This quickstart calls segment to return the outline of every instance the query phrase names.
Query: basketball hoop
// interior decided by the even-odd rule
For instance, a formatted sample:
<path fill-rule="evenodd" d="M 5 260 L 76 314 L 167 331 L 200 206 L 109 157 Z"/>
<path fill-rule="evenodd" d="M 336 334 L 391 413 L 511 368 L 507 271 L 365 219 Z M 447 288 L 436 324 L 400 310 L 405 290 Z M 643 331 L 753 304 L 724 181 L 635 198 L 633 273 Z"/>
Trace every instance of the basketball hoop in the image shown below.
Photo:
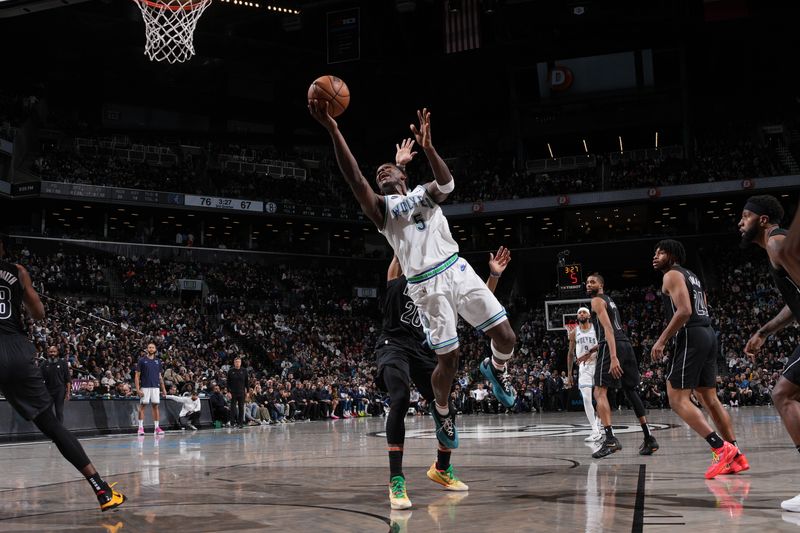
<path fill-rule="evenodd" d="M 153 61 L 166 61 L 171 64 L 184 62 L 194 56 L 193 37 L 197 22 L 212 0 L 133 0 L 141 10 L 145 25 L 146 40 L 144 53 Z"/>

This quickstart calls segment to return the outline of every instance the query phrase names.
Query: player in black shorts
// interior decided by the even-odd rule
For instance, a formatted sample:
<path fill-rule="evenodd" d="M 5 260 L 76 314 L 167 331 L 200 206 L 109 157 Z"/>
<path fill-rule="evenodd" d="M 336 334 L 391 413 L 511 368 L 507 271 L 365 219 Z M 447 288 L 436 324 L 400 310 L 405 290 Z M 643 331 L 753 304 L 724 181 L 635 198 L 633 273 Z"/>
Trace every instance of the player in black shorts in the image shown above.
<path fill-rule="evenodd" d="M 708 480 L 720 474 L 731 474 L 750 469 L 745 456 L 739 452 L 731 419 L 719 401 L 716 388 L 718 347 L 716 335 L 712 328 L 705 291 L 698 277 L 692 272 L 682 266 L 686 260 L 686 253 L 682 243 L 669 239 L 658 242 L 652 262 L 654 269 L 663 272 L 662 295 L 667 325 L 652 348 L 651 355 L 654 362 L 663 359 L 666 342 L 675 337 L 667 388 L 670 406 L 690 427 L 708 442 L 712 449 L 712 463 L 704 474 Z M 693 390 L 703 406 L 707 409 L 722 437 L 713 430 L 702 413 L 689 399 Z"/>
<path fill-rule="evenodd" d="M 767 251 L 771 275 L 786 304 L 777 316 L 759 328 L 748 341 L 745 347 L 745 353 L 753 359 L 762 348 L 764 343 L 769 336 L 800 320 L 800 280 L 791 278 L 784 267 L 782 252 L 786 239 L 786 230 L 778 227 L 784 215 L 782 205 L 775 197 L 767 195 L 750 197 L 744 207 L 739 225 L 739 229 L 742 236 L 742 248 L 753 242 Z M 796 448 L 800 453 L 800 346 L 798 346 L 787 362 L 783 372 L 772 392 L 772 400 Z M 800 495 L 782 502 L 782 508 L 788 511 L 800 512 Z"/>
<path fill-rule="evenodd" d="M 387 276 L 387 289 L 383 304 L 383 325 L 376 349 L 378 372 L 378 383 L 389 393 L 390 409 L 386 422 L 386 430 L 390 469 L 390 503 L 392 509 L 407 509 L 413 505 L 408 497 L 402 466 L 405 431 L 405 418 L 410 404 L 410 381 L 414 382 L 423 398 L 431 405 L 435 400 L 431 382 L 431 375 L 437 364 L 437 355 L 429 348 L 416 306 L 406 293 L 407 283 L 395 256 L 390 265 Z M 451 491 L 467 491 L 469 487 L 456 477 L 450 463 L 451 449 L 438 442 L 437 460 L 427 472 L 428 478 Z M 500 277 L 510 261 L 510 252 L 501 246 L 496 255 L 490 253 L 488 286 L 493 292 Z"/>
<path fill-rule="evenodd" d="M 606 391 L 610 388 L 616 389 L 621 387 L 639 420 L 645 438 L 639 448 L 639 455 L 652 455 L 660 447 L 647 426 L 645 407 L 638 393 L 640 378 L 637 360 L 631 344 L 623 329 L 619 311 L 613 300 L 604 293 L 604 278 L 598 273 L 594 273 L 587 278 L 586 286 L 587 292 L 592 298 L 591 305 L 592 315 L 598 340 L 598 353 L 594 381 L 594 393 L 597 405 L 597 414 L 604 426 L 605 438 L 600 448 L 592 454 L 592 458 L 601 458 L 621 450 L 621 444 L 613 433 L 611 411 Z"/>
<path fill-rule="evenodd" d="M 63 456 L 85 476 L 95 493 L 103 512 L 119 506 L 126 500 L 125 496 L 112 488 L 99 475 L 79 442 L 56 418 L 51 407 L 52 399 L 46 388 L 40 371 L 35 364 L 35 349 L 26 336 L 22 320 L 22 305 L 35 320 L 42 320 L 45 315 L 44 306 L 33 288 L 30 276 L 26 269 L 20 265 L 4 260 L 8 241 L 6 236 L 0 234 L 0 390 L 14 409 L 27 420 L 32 420 L 39 429 L 54 442 Z"/>

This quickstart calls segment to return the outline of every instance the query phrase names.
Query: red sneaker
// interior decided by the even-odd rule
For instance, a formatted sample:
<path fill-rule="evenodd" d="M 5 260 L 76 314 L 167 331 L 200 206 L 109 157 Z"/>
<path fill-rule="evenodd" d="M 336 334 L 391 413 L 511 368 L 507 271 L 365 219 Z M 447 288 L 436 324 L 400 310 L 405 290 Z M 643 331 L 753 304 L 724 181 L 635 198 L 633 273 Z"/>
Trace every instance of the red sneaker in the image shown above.
<path fill-rule="evenodd" d="M 723 446 L 716 449 L 712 449 L 712 463 L 707 470 L 705 474 L 705 479 L 712 479 L 724 471 L 731 463 L 738 452 L 737 448 L 728 442 L 724 442 Z"/>
<path fill-rule="evenodd" d="M 734 460 L 733 464 L 738 465 L 738 472 L 742 472 L 750 469 L 749 463 L 746 458 L 744 454 L 740 453 Z"/>

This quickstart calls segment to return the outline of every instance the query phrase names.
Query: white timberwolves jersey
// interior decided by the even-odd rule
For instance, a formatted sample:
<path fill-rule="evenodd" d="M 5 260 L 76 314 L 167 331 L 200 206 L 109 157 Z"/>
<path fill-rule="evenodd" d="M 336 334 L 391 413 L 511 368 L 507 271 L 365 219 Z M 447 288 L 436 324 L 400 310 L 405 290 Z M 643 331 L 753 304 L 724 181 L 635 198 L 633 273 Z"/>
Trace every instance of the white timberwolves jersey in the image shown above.
<path fill-rule="evenodd" d="M 575 328 L 576 335 L 575 333 L 576 358 L 583 356 L 598 344 L 594 327 L 593 324 L 587 331 L 583 331 L 579 325 Z M 586 363 L 593 364 L 596 356 L 594 356 Z"/>
<path fill-rule="evenodd" d="M 440 207 L 431 197 L 423 185 L 418 185 L 405 196 L 401 195 L 384 196 L 386 206 L 384 227 L 380 231 L 387 239 L 395 253 L 406 277 L 411 278 L 435 267 L 458 252 L 458 246 L 451 234 L 448 223 Z"/>

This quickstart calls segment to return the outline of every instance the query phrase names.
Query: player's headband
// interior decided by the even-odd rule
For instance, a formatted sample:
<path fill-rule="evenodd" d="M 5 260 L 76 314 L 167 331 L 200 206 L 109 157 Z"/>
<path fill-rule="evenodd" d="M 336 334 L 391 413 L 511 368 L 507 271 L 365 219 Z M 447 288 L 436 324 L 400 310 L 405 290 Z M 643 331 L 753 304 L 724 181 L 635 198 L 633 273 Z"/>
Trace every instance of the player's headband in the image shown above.
<path fill-rule="evenodd" d="M 761 205 L 754 202 L 748 201 L 744 207 L 744 210 L 747 210 L 759 216 L 767 214 L 765 207 Z"/>
<path fill-rule="evenodd" d="M 577 313 L 581 313 L 582 311 L 588 313 L 586 314 L 591 314 L 591 311 L 586 307 L 580 307 L 577 311 Z"/>

